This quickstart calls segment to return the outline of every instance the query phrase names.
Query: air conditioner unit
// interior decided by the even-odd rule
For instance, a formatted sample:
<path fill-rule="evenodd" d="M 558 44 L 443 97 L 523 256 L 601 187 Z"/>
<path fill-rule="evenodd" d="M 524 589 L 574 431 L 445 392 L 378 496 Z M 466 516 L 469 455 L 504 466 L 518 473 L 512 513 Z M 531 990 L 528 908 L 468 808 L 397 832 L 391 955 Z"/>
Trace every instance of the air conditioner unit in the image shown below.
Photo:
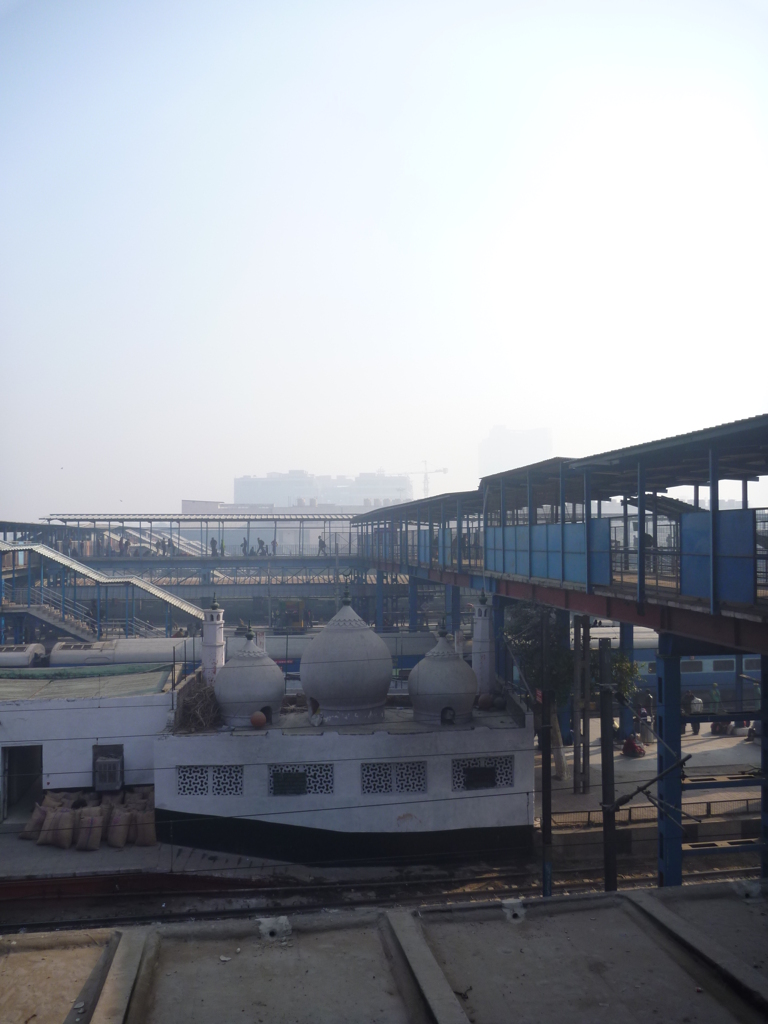
<path fill-rule="evenodd" d="M 122 745 L 93 745 L 93 789 L 97 792 L 115 792 L 121 790 L 124 784 L 124 754 Z"/>

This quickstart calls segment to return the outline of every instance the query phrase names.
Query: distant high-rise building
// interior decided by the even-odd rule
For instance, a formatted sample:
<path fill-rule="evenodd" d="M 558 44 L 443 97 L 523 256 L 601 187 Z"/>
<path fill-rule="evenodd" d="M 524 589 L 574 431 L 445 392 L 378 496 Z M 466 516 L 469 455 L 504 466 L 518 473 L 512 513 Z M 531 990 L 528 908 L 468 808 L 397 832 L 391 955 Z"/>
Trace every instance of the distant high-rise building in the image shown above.
<path fill-rule="evenodd" d="M 479 444 L 479 475 L 482 477 L 542 461 L 552 457 L 552 436 L 549 428 L 511 429 L 497 425 L 492 428 L 489 434 Z"/>
<path fill-rule="evenodd" d="M 268 473 L 265 477 L 245 476 L 234 479 L 234 501 L 236 505 L 271 505 L 277 507 L 288 507 L 299 505 L 370 506 L 412 500 L 412 485 L 409 476 L 396 476 L 383 473 L 362 473 L 353 478 L 347 477 L 316 476 L 301 470 L 292 470 L 286 473 Z"/>

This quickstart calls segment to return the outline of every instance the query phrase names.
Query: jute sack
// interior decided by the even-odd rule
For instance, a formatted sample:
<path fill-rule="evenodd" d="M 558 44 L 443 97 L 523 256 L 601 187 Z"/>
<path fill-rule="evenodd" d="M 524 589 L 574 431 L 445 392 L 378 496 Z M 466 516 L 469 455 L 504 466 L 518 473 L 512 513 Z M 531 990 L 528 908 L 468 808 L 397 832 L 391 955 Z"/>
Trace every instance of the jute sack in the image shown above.
<path fill-rule="evenodd" d="M 45 821 L 47 810 L 36 803 L 31 816 L 19 834 L 19 839 L 37 840 L 40 834 L 43 825 Z"/>
<path fill-rule="evenodd" d="M 153 846 L 157 844 L 154 810 L 148 809 L 134 812 L 136 823 L 136 846 Z"/>
<path fill-rule="evenodd" d="M 80 816 L 80 822 L 79 833 L 76 845 L 77 851 L 94 851 L 98 850 L 101 842 L 103 826 L 103 820 L 100 814 L 89 813 L 84 810 Z"/>
<path fill-rule="evenodd" d="M 73 829 L 73 845 L 76 845 L 78 840 L 82 808 L 72 809 L 74 826 Z"/>
<path fill-rule="evenodd" d="M 46 811 L 46 816 L 37 839 L 37 845 L 53 845 L 54 841 L 54 832 L 57 825 L 57 820 L 59 812 L 58 808 L 48 808 Z"/>
<path fill-rule="evenodd" d="M 133 806 L 125 809 L 130 810 L 131 818 L 129 826 L 127 842 L 130 844 L 136 843 L 137 839 L 137 815 L 145 810 L 145 805 L 143 800 L 140 806 Z"/>
<path fill-rule="evenodd" d="M 56 823 L 53 836 L 53 844 L 61 849 L 68 849 L 72 846 L 74 830 L 74 821 L 75 813 L 71 810 L 60 810 L 56 815 Z"/>
<path fill-rule="evenodd" d="M 114 807 L 111 815 L 107 838 L 108 845 L 117 848 L 123 848 L 128 840 L 129 829 L 133 812 L 119 807 Z"/>
<path fill-rule="evenodd" d="M 42 806 L 45 809 L 56 809 L 61 806 L 62 798 L 60 794 L 56 794 L 48 790 L 44 795 Z"/>

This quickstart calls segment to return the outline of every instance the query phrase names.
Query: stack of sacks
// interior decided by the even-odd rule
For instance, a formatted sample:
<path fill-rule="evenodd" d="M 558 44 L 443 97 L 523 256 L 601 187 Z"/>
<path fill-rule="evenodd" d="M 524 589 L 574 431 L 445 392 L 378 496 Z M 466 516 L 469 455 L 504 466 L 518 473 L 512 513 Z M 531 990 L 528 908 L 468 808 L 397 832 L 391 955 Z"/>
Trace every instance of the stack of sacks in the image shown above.
<path fill-rule="evenodd" d="M 157 845 L 154 812 L 154 786 L 146 786 L 123 792 L 100 794 L 92 792 L 46 792 L 42 804 L 36 804 L 30 819 L 19 834 L 19 838 L 36 841 L 37 845 L 53 845 L 66 850 L 73 845 L 82 851 L 96 851 L 104 838 L 111 847 L 122 848 L 130 842 L 140 846 Z"/>
<path fill-rule="evenodd" d="M 113 810 L 107 841 L 112 846 L 120 848 L 133 843 L 140 846 L 148 846 L 157 844 L 154 815 L 153 786 L 125 792 L 124 806 Z M 146 790 L 152 790 L 150 795 Z"/>
<path fill-rule="evenodd" d="M 57 807 L 48 807 L 37 840 L 37 845 L 52 845 L 62 849 L 68 849 L 72 846 L 74 835 L 75 813 L 70 807 L 66 807 L 63 803 Z"/>

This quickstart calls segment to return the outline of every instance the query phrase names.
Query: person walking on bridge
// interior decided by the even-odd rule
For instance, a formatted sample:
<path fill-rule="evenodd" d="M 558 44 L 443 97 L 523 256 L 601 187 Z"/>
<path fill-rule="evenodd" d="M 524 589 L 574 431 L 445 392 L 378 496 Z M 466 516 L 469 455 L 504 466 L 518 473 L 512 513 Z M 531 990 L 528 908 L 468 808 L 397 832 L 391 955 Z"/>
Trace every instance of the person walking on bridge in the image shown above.
<path fill-rule="evenodd" d="M 322 556 L 327 554 L 326 542 L 320 534 L 318 537 L 318 557 Z"/>

